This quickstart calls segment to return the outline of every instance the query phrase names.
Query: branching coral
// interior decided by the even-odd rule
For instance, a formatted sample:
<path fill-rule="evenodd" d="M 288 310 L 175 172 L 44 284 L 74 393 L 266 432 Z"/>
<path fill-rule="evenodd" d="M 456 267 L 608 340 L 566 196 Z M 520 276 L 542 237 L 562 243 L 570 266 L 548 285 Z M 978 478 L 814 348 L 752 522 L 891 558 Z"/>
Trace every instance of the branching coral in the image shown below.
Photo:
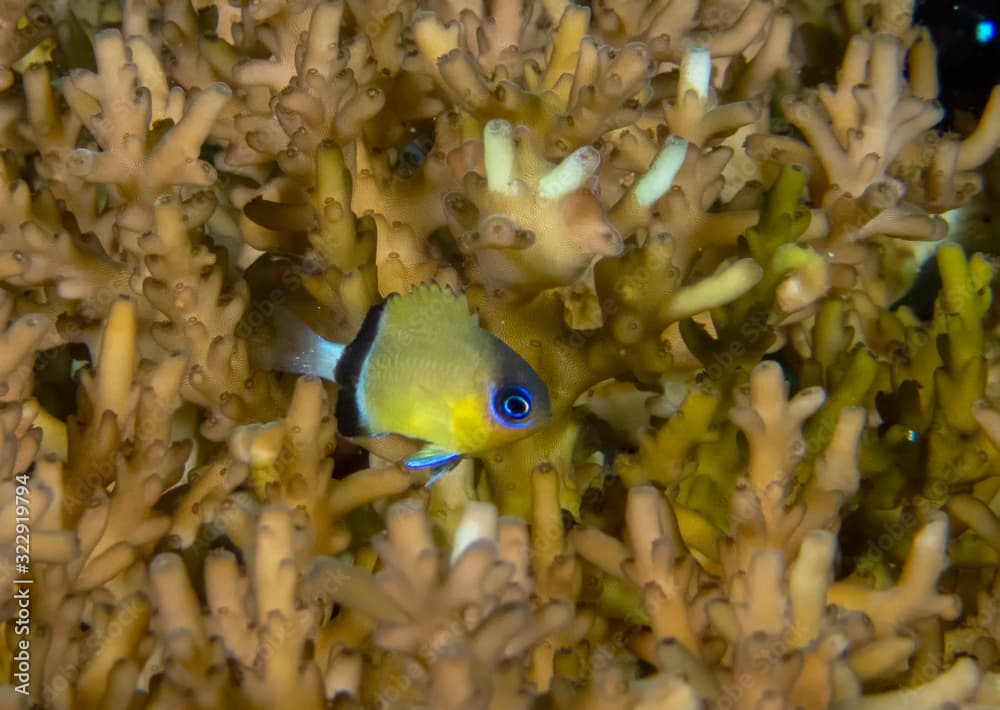
<path fill-rule="evenodd" d="M 229 86 L 219 83 L 206 87 L 184 107 L 180 93 L 170 91 L 158 60 L 142 40 L 132 40 L 126 56 L 126 44 L 119 32 L 111 30 L 100 34 L 93 40 L 98 73 L 80 71 L 71 76 L 64 93 L 66 100 L 93 137 L 100 149 L 78 148 L 67 157 L 70 172 L 91 182 L 116 186 L 119 201 L 147 202 L 171 185 L 211 185 L 216 177 L 215 171 L 198 157 L 198 151 L 217 115 L 231 94 Z"/>
<path fill-rule="evenodd" d="M 194 198 L 186 206 L 167 194 L 157 199 L 154 209 L 155 231 L 144 235 L 141 242 L 150 276 L 143 284 L 143 292 L 151 304 L 170 319 L 156 324 L 151 332 L 158 344 L 169 352 L 187 352 L 189 369 L 185 384 L 185 397 L 211 410 L 202 431 L 211 438 L 221 438 L 236 424 L 247 420 L 249 411 L 256 410 L 270 419 L 279 397 L 272 381 L 262 372 L 252 373 L 245 343 L 234 333 L 247 305 L 248 295 L 245 283 L 239 282 L 231 295 L 221 293 L 227 274 L 221 252 L 212 253 L 207 245 L 193 244 L 188 231 L 199 228 L 210 212 Z"/>
<path fill-rule="evenodd" d="M 604 133 L 637 120 L 652 94 L 650 83 L 651 65 L 648 46 L 639 42 L 627 43 L 619 51 L 587 35 L 591 11 L 586 7 L 565 3 L 560 7 L 561 13 L 551 39 L 551 52 L 542 50 L 547 40 L 539 30 L 543 3 L 529 2 L 519 15 L 509 11 L 489 23 L 509 34 L 486 33 L 481 13 L 463 12 L 458 22 L 446 24 L 429 12 L 415 18 L 414 37 L 421 55 L 452 100 L 478 118 L 491 116 L 522 121 L 534 129 L 536 139 L 550 157 L 563 158 L 577 147 L 590 143 Z M 472 54 L 474 36 L 478 56 Z M 520 26 L 517 36 L 510 32 Z"/>
<path fill-rule="evenodd" d="M 331 481 L 329 453 L 334 445 L 334 423 L 330 417 L 325 394 L 319 379 L 301 379 L 297 383 L 286 419 L 267 424 L 250 425 L 230 436 L 230 447 L 235 459 L 247 465 L 254 485 L 261 497 L 274 503 L 283 503 L 303 512 L 310 521 L 311 548 L 320 553 L 340 552 L 349 543 L 349 532 L 343 526 L 342 515 L 368 502 L 403 492 L 410 486 L 410 478 L 395 468 L 361 470 L 342 481 Z"/>
<path fill-rule="evenodd" d="M 273 55 L 267 59 L 249 58 L 232 64 L 230 80 L 248 90 L 245 109 L 235 116 L 235 136 L 241 141 L 230 146 L 226 162 L 234 165 L 277 159 L 283 170 L 290 175 L 309 175 L 315 166 L 312 157 L 324 139 L 346 144 L 359 135 L 365 122 L 379 112 L 385 101 L 383 90 L 371 83 L 376 67 L 367 42 L 344 43 L 339 36 L 346 5 L 342 2 L 302 2 L 283 8 L 280 3 L 259 3 L 241 23 L 241 32 L 254 35 Z M 300 31 L 308 39 L 304 45 L 300 41 Z"/>
<path fill-rule="evenodd" d="M 600 258 L 619 254 L 622 248 L 621 235 L 607 223 L 600 201 L 584 187 L 598 168 L 600 157 L 596 150 L 588 147 L 580 148 L 554 166 L 532 151 L 528 128 L 515 129 L 505 120 L 492 120 L 484 129 L 484 147 L 485 177 L 470 175 L 466 182 L 468 198 L 458 195 L 446 197 L 448 210 L 460 235 L 459 247 L 476 257 L 476 264 L 489 291 L 502 293 L 513 288 L 528 292 L 575 283 Z"/>
<path fill-rule="evenodd" d="M 3 221 L 3 231 L 0 235 L 0 244 L 5 282 L 15 286 L 54 286 L 55 295 L 74 301 L 82 313 L 89 317 L 102 317 L 116 296 L 128 294 L 130 267 L 110 258 L 103 245 L 90 235 L 81 234 L 75 227 L 66 228 L 62 225 L 54 193 L 46 192 L 33 196 L 29 185 L 22 181 L 11 183 L 0 175 L 0 215 Z"/>
<path fill-rule="evenodd" d="M 916 25 L 910 1 L 637 0 L 489 2 L 448 0 L 136 1 L 0 3 L 0 532 L 6 706 L 25 695 L 37 707 L 724 708 L 988 707 L 999 703 L 1000 408 L 994 261 L 987 229 L 1000 131 L 1000 88 L 973 118 L 942 133 L 934 30 Z M 345 438 L 340 384 L 268 370 L 277 319 L 293 316 L 334 342 L 380 337 L 365 316 L 390 296 L 431 280 L 467 295 L 478 322 L 526 359 L 547 385 L 552 423 L 531 436 L 462 461 L 427 488 L 393 460 L 422 444 L 397 435 Z M 891 307 L 916 277 L 916 291 Z"/>
<path fill-rule="evenodd" d="M 375 550 L 387 566 L 374 576 L 333 560 L 318 559 L 306 586 L 319 602 L 337 602 L 375 621 L 374 644 L 384 651 L 398 654 L 398 668 L 388 664 L 382 673 L 401 674 L 409 697 L 423 696 L 442 707 L 492 706 L 503 707 L 523 706 L 525 688 L 521 659 L 545 637 L 561 632 L 574 621 L 572 601 L 551 600 L 534 609 L 529 601 L 531 593 L 529 539 L 522 521 L 497 518 L 495 507 L 471 502 L 456 532 L 449 564 L 439 559 L 426 518 L 410 503 L 399 503 L 388 511 L 386 536 L 374 540 Z M 533 671 L 535 684 L 545 684 L 549 672 L 535 660 Z M 532 531 L 536 550 L 549 531 L 543 528 Z M 400 682 L 389 674 L 380 681 L 390 688 Z M 484 672 L 499 667 L 499 676 Z M 545 571 L 545 563 L 536 563 L 539 572 Z M 588 623 L 586 614 L 577 623 Z"/>
<path fill-rule="evenodd" d="M 747 143 L 751 153 L 767 160 L 815 162 L 820 171 L 813 178 L 814 197 L 826 207 L 827 232 L 816 248 L 830 253 L 834 263 L 859 265 L 866 251 L 858 248 L 858 242 L 880 234 L 911 240 L 939 240 L 947 233 L 947 225 L 934 214 L 962 205 L 981 188 L 979 175 L 972 171 L 988 159 L 1000 141 L 1000 123 L 997 119 L 996 97 L 976 131 L 962 142 L 930 131 L 943 117 L 942 107 L 934 101 L 937 79 L 933 61 L 927 63 L 919 43 L 909 47 L 909 79 L 903 78 L 907 47 L 897 36 L 856 34 L 848 43 L 835 87 L 825 85 L 808 97 L 786 96 L 782 103 L 785 118 L 800 129 L 809 144 L 809 149 L 787 138 L 756 135 Z"/>

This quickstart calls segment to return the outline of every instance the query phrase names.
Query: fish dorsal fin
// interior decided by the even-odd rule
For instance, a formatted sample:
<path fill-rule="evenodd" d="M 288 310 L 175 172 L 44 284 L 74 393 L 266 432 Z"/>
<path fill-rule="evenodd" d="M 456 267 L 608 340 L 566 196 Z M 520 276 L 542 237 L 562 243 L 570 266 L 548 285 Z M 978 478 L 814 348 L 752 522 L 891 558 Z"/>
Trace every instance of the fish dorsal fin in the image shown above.
<path fill-rule="evenodd" d="M 422 283 L 413 287 L 408 294 L 392 294 L 385 302 L 386 317 L 397 323 L 425 323 L 434 328 L 444 324 L 451 324 L 478 327 L 478 315 L 470 312 L 467 298 L 464 293 L 455 293 L 450 287 L 443 287 L 435 283 Z"/>

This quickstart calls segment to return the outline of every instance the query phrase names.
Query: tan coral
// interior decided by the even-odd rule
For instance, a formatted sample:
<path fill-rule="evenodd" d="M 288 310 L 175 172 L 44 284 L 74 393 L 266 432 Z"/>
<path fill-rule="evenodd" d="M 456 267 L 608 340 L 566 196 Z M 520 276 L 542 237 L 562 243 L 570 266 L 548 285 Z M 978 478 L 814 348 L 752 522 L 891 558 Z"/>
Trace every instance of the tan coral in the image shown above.
<path fill-rule="evenodd" d="M 239 164 L 239 150 L 261 153 L 267 158 L 277 160 L 287 174 L 310 178 L 315 164 L 312 157 L 320 143 L 327 139 L 346 145 L 359 134 L 364 123 L 381 110 L 386 97 L 381 89 L 370 84 L 375 68 L 367 46 L 357 42 L 350 43 L 340 36 L 345 2 L 300 2 L 285 8 L 276 3 L 257 3 L 249 14 L 259 38 L 267 45 L 273 56 L 267 59 L 246 59 L 233 68 L 232 79 L 239 86 L 265 88 L 273 97 L 273 105 L 259 101 L 260 107 L 250 103 L 235 118 L 239 130 L 245 134 L 246 148 L 236 145 L 229 149 L 228 162 Z"/>
<path fill-rule="evenodd" d="M 699 13 L 699 3 L 692 0 L 683 0 L 665 4 L 652 3 L 645 0 L 630 0 L 619 3 L 609 3 L 595 15 L 595 24 L 607 36 L 619 40 L 623 37 L 640 38 L 650 43 L 657 59 L 679 61 L 682 54 L 694 43 L 704 45 L 716 56 L 727 58 L 738 55 L 751 46 L 765 28 L 773 10 L 766 1 L 737 2 L 731 8 L 729 3 L 720 3 L 713 7 L 706 7 L 706 13 Z"/>
<path fill-rule="evenodd" d="M 17 287 L 55 285 L 57 294 L 63 298 L 80 302 L 83 315 L 93 318 L 103 317 L 116 297 L 130 294 L 131 265 L 112 259 L 103 244 L 74 230 L 65 229 L 60 223 L 57 205 L 51 193 L 33 194 L 26 181 L 8 182 L 4 169 L 0 168 L 0 270 L 5 281 Z"/>
<path fill-rule="evenodd" d="M 220 82 L 206 87 L 190 100 L 174 128 L 157 141 L 151 151 L 147 149 L 152 122 L 161 118 L 160 112 L 168 110 L 158 104 L 168 99 L 142 81 L 145 67 L 128 60 L 125 43 L 117 30 L 108 30 L 95 38 L 98 72 L 79 71 L 72 76 L 66 87 L 66 98 L 71 107 L 96 140 L 99 149 L 79 148 L 68 156 L 70 173 L 90 181 L 115 185 L 123 200 L 134 198 L 148 201 L 172 185 L 210 185 L 217 177 L 214 168 L 199 159 L 198 153 L 215 117 L 229 99 L 232 89 Z M 158 61 L 153 69 L 158 80 L 165 82 Z"/>
<path fill-rule="evenodd" d="M 193 698 L 197 707 L 213 707 L 224 698 L 253 698 L 255 703 L 271 704 L 278 703 L 276 693 L 305 707 L 322 707 L 323 687 L 319 670 L 314 663 L 300 664 L 301 644 L 318 621 L 295 595 L 297 562 L 292 515 L 287 508 L 276 506 L 263 509 L 256 527 L 249 574 L 244 577 L 231 554 L 219 550 L 208 557 L 205 571 L 208 617 L 204 618 L 179 556 L 166 552 L 151 563 L 151 576 L 158 609 L 158 620 L 167 643 L 163 651 L 168 671 L 158 693 L 164 702 L 177 702 L 183 697 Z M 239 684 L 218 666 L 226 653 L 243 666 Z M 206 642 L 211 629 L 219 636 L 215 643 Z"/>
<path fill-rule="evenodd" d="M 936 591 L 936 585 L 947 564 L 946 547 L 948 536 L 948 520 L 944 515 L 938 514 L 928 521 L 917 534 L 899 580 L 893 588 L 881 590 L 867 589 L 847 583 L 832 585 L 829 595 L 830 601 L 846 608 L 861 610 L 867 613 L 878 630 L 894 630 L 904 624 L 930 616 L 952 619 L 960 612 L 961 604 L 958 598 L 949 594 L 941 594 Z"/>
<path fill-rule="evenodd" d="M 632 543 L 631 555 L 622 542 L 596 529 L 581 529 L 573 532 L 572 541 L 581 556 L 609 575 L 626 580 L 637 587 L 649 616 L 654 638 L 673 638 L 692 653 L 698 654 L 705 617 L 697 610 L 696 593 L 699 572 L 697 564 L 688 554 L 678 529 L 676 518 L 660 492 L 651 487 L 637 487 L 629 492 L 627 517 Z"/>
<path fill-rule="evenodd" d="M 752 371 L 748 399 L 732 409 L 731 418 L 746 434 L 750 449 L 747 478 L 739 483 L 732 499 L 733 538 L 724 546 L 723 565 L 731 573 L 746 569 L 758 549 L 779 549 L 792 557 L 809 531 L 836 529 L 842 504 L 859 488 L 859 473 L 855 461 L 865 414 L 861 409 L 848 409 L 840 413 L 831 432 L 814 432 L 807 438 L 803 433 L 802 423 L 817 411 L 827 395 L 818 388 L 803 389 L 789 399 L 788 386 L 778 365 L 764 361 Z M 816 456 L 811 477 L 804 486 L 797 483 L 799 468 L 808 456 Z M 825 450 L 817 456 L 816 448 L 825 444 Z"/>
<path fill-rule="evenodd" d="M 184 206 L 170 195 L 158 199 L 155 206 L 155 231 L 144 236 L 139 245 L 145 255 L 151 277 L 143 283 L 143 291 L 151 303 L 170 319 L 154 328 L 153 334 L 159 344 L 169 351 L 186 351 L 189 355 L 184 390 L 185 398 L 212 408 L 213 413 L 203 426 L 203 431 L 221 439 L 237 424 L 246 421 L 249 409 L 263 404 L 263 412 L 275 411 L 281 398 L 272 379 L 265 372 L 251 373 L 245 342 L 235 334 L 247 304 L 247 285 L 239 280 L 230 294 L 223 293 L 226 274 L 216 255 L 206 246 L 197 242 L 197 230 L 202 223 L 184 214 Z"/>
<path fill-rule="evenodd" d="M 521 17 L 512 9 L 495 17 L 485 28 L 480 13 L 465 12 L 457 22 L 445 23 L 431 13 L 422 13 L 415 18 L 414 36 L 423 60 L 456 103 L 480 118 L 494 117 L 522 122 L 534 129 L 533 139 L 546 157 L 560 159 L 604 133 L 636 120 L 652 94 L 649 82 L 652 67 L 648 47 L 636 41 L 616 50 L 587 35 L 590 9 L 567 3 L 560 6 L 550 52 L 543 52 L 537 32 L 532 30 L 541 3 L 531 2 L 524 7 Z M 478 37 L 479 52 L 474 55 L 471 37 Z M 537 51 L 538 62 L 528 61 Z M 512 45 L 518 48 L 517 54 L 509 51 Z"/>
<path fill-rule="evenodd" d="M 693 46 L 686 49 L 681 60 L 676 98 L 673 103 L 664 102 L 664 117 L 671 133 L 699 147 L 707 147 L 710 140 L 726 136 L 740 128 L 757 122 L 760 116 L 759 108 L 747 101 L 718 105 L 718 98 L 710 95 L 710 83 L 712 55 L 707 47 Z"/>
<path fill-rule="evenodd" d="M 513 127 L 506 120 L 496 119 L 486 124 L 483 137 L 485 152 L 485 176 L 471 174 L 466 178 L 465 195 L 456 194 L 446 195 L 446 209 L 460 237 L 460 247 L 476 259 L 478 270 L 488 290 L 521 294 L 545 288 L 569 285 L 582 277 L 598 259 L 621 253 L 622 238 L 606 219 L 601 204 L 585 186 L 599 166 L 600 156 L 592 147 L 580 148 L 554 166 L 532 150 L 526 126 Z"/>
<path fill-rule="evenodd" d="M 426 520 L 416 501 L 404 501 L 389 508 L 386 534 L 375 540 L 375 548 L 385 562 L 385 569 L 374 575 L 331 559 L 318 559 L 306 584 L 327 604 L 335 601 L 376 620 L 375 641 L 377 647 L 414 658 L 424 669 L 411 676 L 406 692 L 425 691 L 428 697 L 446 699 L 449 707 L 456 701 L 455 675 L 484 704 L 498 701 L 497 694 L 519 690 L 526 679 L 511 668 L 514 678 L 494 677 L 492 670 L 524 655 L 544 638 L 566 626 L 573 618 L 573 603 L 554 601 L 535 607 L 528 601 L 526 537 L 520 522 L 499 520 L 492 504 L 469 504 L 456 533 L 450 564 L 440 559 L 431 539 Z M 474 664 L 458 663 L 459 653 L 475 660 Z"/>
<path fill-rule="evenodd" d="M 411 475 L 395 467 L 357 471 L 341 480 L 331 480 L 332 461 L 329 456 L 334 446 L 335 427 L 321 380 L 312 377 L 298 379 L 286 418 L 275 423 L 250 426 L 235 430 L 229 439 L 229 447 L 235 461 L 246 465 L 259 497 L 273 504 L 282 503 L 305 513 L 309 526 L 308 547 L 317 554 L 337 554 L 350 544 L 350 534 L 342 520 L 346 514 L 375 500 L 400 494 L 412 485 Z"/>
<path fill-rule="evenodd" d="M 884 177 L 889 166 L 897 157 L 900 150 L 941 119 L 941 109 L 923 99 L 905 96 L 902 75 L 903 48 L 896 39 L 884 36 L 871 38 L 855 37 L 848 47 L 835 88 L 826 87 L 817 94 L 826 116 L 817 107 L 796 99 L 786 99 L 785 110 L 789 119 L 804 132 L 824 166 L 831 191 L 858 197 L 871 185 Z M 866 82 L 867 88 L 857 89 L 858 85 Z"/>
<path fill-rule="evenodd" d="M 22 135 L 31 140 L 38 146 L 40 154 L 35 162 L 36 169 L 48 180 L 55 196 L 66 202 L 84 231 L 93 229 L 99 233 L 104 244 L 109 244 L 110 237 L 104 222 L 108 221 L 107 216 L 98 214 L 98 186 L 70 172 L 68 161 L 71 153 L 77 146 L 83 124 L 81 118 L 71 111 L 61 111 L 58 95 L 54 89 L 50 72 L 46 65 L 34 64 L 27 68 L 23 75 L 27 122 L 21 128 Z"/>
<path fill-rule="evenodd" d="M 33 386 L 33 373 L 36 349 L 51 328 L 49 320 L 41 316 L 29 315 L 14 320 L 12 316 L 16 300 L 6 291 L 0 291 L 0 322 L 3 326 L 0 338 L 0 402 L 19 402 L 28 398 Z M 0 475 L 0 480 L 7 478 Z"/>

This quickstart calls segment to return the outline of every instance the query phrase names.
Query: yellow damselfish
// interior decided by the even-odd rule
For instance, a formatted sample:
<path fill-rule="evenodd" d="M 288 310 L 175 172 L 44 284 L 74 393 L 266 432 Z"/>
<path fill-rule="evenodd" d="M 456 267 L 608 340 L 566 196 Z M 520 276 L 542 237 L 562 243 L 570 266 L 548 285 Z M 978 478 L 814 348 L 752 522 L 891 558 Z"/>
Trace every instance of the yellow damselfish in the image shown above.
<path fill-rule="evenodd" d="M 333 378 L 340 386 L 336 409 L 338 428 L 345 436 L 375 436 L 394 433 L 424 442 L 425 446 L 404 462 L 410 468 L 430 468 L 438 475 L 450 469 L 465 455 L 479 455 L 530 435 L 551 419 L 548 389 L 536 372 L 517 352 L 479 325 L 477 315 L 470 314 L 466 297 L 433 284 L 416 286 L 409 294 L 394 294 L 370 310 L 354 340 L 344 347 L 322 339 L 287 311 L 275 319 L 276 338 L 266 352 L 258 352 L 258 362 L 270 368 Z"/>

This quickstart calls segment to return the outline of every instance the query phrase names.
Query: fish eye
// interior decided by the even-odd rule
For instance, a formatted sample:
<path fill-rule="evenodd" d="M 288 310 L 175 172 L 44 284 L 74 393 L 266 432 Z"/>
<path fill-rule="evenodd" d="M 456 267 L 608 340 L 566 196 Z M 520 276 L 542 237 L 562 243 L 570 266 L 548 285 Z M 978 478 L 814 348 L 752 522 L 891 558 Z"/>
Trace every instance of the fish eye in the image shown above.
<path fill-rule="evenodd" d="M 499 389 L 494 398 L 494 409 L 500 418 L 512 424 L 524 423 L 531 413 L 532 409 L 532 395 L 525 388 L 517 386 L 509 386 Z"/>

